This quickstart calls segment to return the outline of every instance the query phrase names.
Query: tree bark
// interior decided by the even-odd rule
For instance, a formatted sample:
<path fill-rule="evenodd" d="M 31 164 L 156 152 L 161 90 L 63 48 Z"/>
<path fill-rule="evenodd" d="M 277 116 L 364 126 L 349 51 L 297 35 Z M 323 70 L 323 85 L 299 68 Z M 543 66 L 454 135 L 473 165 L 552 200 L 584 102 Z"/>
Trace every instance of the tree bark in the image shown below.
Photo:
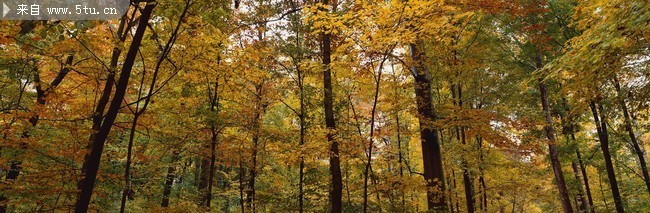
<path fill-rule="evenodd" d="M 299 175 L 299 213 L 304 213 L 304 171 L 305 165 L 304 156 L 302 151 L 302 147 L 303 147 L 305 143 L 306 125 L 306 114 L 305 97 L 303 83 L 303 76 L 299 66 L 296 66 L 296 70 L 298 75 L 298 83 L 300 95 L 300 112 L 299 116 L 300 128 L 299 143 L 299 147 L 301 148 L 300 152 Z"/>
<path fill-rule="evenodd" d="M 411 44 L 410 47 L 414 65 L 412 70 L 415 80 L 414 84 L 417 106 L 418 118 L 420 126 L 420 137 L 422 145 L 423 164 L 424 170 L 424 176 L 427 187 L 427 197 L 428 211 L 446 211 L 447 207 L 445 196 L 445 189 L 444 176 L 440 143 L 437 130 L 431 123 L 437 119 L 434 110 L 431 88 L 431 82 L 424 64 L 424 52 L 419 50 L 421 44 Z"/>
<path fill-rule="evenodd" d="M 547 86 L 540 77 L 539 82 L 539 86 L 541 102 L 546 122 L 545 130 L 548 141 L 550 159 L 551 161 L 551 165 L 554 171 L 555 178 L 559 193 L 563 209 L 565 213 L 572 213 L 573 211 L 571 204 L 571 200 L 569 197 L 568 192 L 562 170 L 562 167 L 559 158 L 559 153 L 557 149 L 557 145 L 555 131 L 550 111 L 550 105 L 548 99 L 548 95 Z M 538 70 L 543 67 L 542 62 L 542 58 L 541 53 L 539 50 L 536 55 L 535 60 L 536 66 Z"/>
<path fill-rule="evenodd" d="M 82 169 L 81 179 L 78 185 L 80 191 L 75 206 L 75 212 L 87 212 L 90 202 L 99 167 L 104 144 L 107 139 L 118 113 L 125 94 L 132 68 L 134 63 L 150 17 L 153 9 L 156 6 L 155 3 L 148 3 L 142 12 L 139 23 L 134 36 L 121 71 L 120 77 L 118 81 L 113 99 L 105 117 L 101 123 L 101 127 L 97 133 L 92 139 L 91 151 L 84 161 L 84 166 Z"/>
<path fill-rule="evenodd" d="M 321 50 L 323 67 L 324 105 L 325 117 L 327 132 L 327 139 L 330 146 L 329 150 L 330 166 L 329 170 L 330 170 L 332 184 L 331 189 L 329 194 L 331 206 L 331 212 L 338 213 L 342 212 L 342 177 L 340 165 L 339 146 L 338 142 L 335 137 L 336 133 L 336 127 L 333 108 L 333 98 L 332 77 L 330 65 L 331 61 L 331 37 L 329 32 L 321 34 L 322 42 Z M 322 0 L 322 4 L 329 7 L 329 0 Z M 323 10 L 327 10 L 325 7 Z"/>
<path fill-rule="evenodd" d="M 568 192 L 564 178 L 559 159 L 559 154 L 557 148 L 555 134 L 555 130 L 553 126 L 553 122 L 551 117 L 546 84 L 540 79 L 539 82 L 540 93 L 543 110 L 545 114 L 546 120 L 546 124 L 545 131 L 547 136 L 549 149 L 549 153 L 552 167 L 554 171 L 555 178 L 559 193 L 563 208 L 565 213 L 573 212 L 571 205 L 571 201 L 569 197 Z"/>
<path fill-rule="evenodd" d="M 475 204 L 473 186 L 469 172 L 468 164 L 465 158 L 465 153 L 461 157 L 461 163 L 463 175 L 463 180 L 466 203 L 467 212 L 471 213 L 475 212 Z M 461 110 L 463 108 L 462 95 L 462 86 L 460 83 L 456 85 L 452 84 L 452 98 L 457 100 L 454 101 Z M 456 136 L 457 140 L 461 142 L 462 145 L 466 145 L 465 127 L 460 127 L 456 126 Z M 467 152 L 467 150 L 463 148 L 463 153 Z"/>
<path fill-rule="evenodd" d="M 601 103 L 596 104 L 596 102 L 592 100 L 590 103 L 590 107 L 594 118 L 594 121 L 597 127 L 597 130 L 600 142 L 600 146 L 603 153 L 605 162 L 606 170 L 608 177 L 617 213 L 621 213 L 625 211 L 624 210 L 617 182 L 609 148 L 609 141 L 607 127 L 607 123 L 604 115 L 603 114 L 603 107 Z"/>

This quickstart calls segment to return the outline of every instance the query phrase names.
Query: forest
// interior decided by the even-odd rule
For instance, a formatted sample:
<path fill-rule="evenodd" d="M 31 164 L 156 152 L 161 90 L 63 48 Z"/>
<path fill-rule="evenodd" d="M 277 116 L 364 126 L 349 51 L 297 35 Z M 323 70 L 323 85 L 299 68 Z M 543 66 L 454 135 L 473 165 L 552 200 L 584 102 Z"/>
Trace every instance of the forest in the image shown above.
<path fill-rule="evenodd" d="M 646 153 L 650 144 L 650 2 L 641 0 L 131 0 L 127 12 L 116 20 L 0 20 L 0 213 L 11 212 L 491 212 L 650 212 L 650 177 Z"/>

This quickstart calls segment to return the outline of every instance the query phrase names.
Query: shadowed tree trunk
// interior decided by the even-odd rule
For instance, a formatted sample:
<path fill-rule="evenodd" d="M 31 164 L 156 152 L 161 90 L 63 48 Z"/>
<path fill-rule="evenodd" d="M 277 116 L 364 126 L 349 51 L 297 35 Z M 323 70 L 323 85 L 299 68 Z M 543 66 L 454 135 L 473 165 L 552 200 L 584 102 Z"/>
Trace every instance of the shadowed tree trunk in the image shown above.
<path fill-rule="evenodd" d="M 447 207 L 445 196 L 445 190 L 444 176 L 439 136 L 437 130 L 431 123 L 437 119 L 434 111 L 432 94 L 431 89 L 431 80 L 425 66 L 424 58 L 425 56 L 424 51 L 419 51 L 422 45 L 420 40 L 417 44 L 410 44 L 411 54 L 414 64 L 412 70 L 415 79 L 414 84 L 415 93 L 417 104 L 417 110 L 420 127 L 420 135 L 422 146 L 423 163 L 424 171 L 424 176 L 427 187 L 427 197 L 428 211 L 446 211 Z"/>
<path fill-rule="evenodd" d="M 605 163 L 607 175 L 609 180 L 612 193 L 617 213 L 621 213 L 625 211 L 624 210 L 617 182 L 609 148 L 609 141 L 607 127 L 607 123 L 604 115 L 603 114 L 603 107 L 601 103 L 596 104 L 596 102 L 592 100 L 590 103 L 590 106 L 597 129 L 598 136 L 600 141 L 600 146 L 604 156 Z"/>

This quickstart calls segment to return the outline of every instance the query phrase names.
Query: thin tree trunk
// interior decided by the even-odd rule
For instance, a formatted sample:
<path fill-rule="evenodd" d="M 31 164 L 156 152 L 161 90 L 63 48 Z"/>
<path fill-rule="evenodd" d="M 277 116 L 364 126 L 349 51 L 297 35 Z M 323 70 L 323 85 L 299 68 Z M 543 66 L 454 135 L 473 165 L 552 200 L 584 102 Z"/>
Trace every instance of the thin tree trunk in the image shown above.
<path fill-rule="evenodd" d="M 217 125 L 214 121 L 210 121 L 210 126 L 211 136 L 209 148 L 210 152 L 210 157 L 203 157 L 201 164 L 200 171 L 199 191 L 200 195 L 200 205 L 204 206 L 209 208 L 211 206 L 212 192 L 213 181 L 215 169 L 216 157 L 216 150 L 218 135 Z M 219 97 L 218 93 L 219 87 L 219 78 L 216 78 L 213 90 L 208 88 L 208 94 L 210 102 L 210 111 L 214 113 L 218 119 L 219 107 Z M 218 59 L 220 62 L 220 57 Z"/>
<path fill-rule="evenodd" d="M 482 140 L 483 139 L 478 136 L 476 136 L 479 154 L 479 160 L 480 164 L 479 169 L 479 182 L 481 190 L 482 196 L 481 202 L 482 212 L 488 212 L 488 203 L 487 190 L 486 183 L 484 177 L 484 167 L 483 169 L 484 159 L 482 145 Z"/>
<path fill-rule="evenodd" d="M 215 124 L 215 121 L 211 121 L 210 128 L 211 132 L 211 136 L 210 151 L 211 149 L 210 158 L 210 162 L 208 178 L 208 183 L 206 195 L 205 197 L 206 201 L 206 207 L 210 208 L 212 197 L 212 190 L 214 178 L 215 171 L 216 157 L 217 153 L 216 152 L 216 148 L 218 140 L 218 135 L 219 131 L 217 129 L 217 124 Z M 219 106 L 219 78 L 215 79 L 215 84 L 213 94 L 211 98 L 211 105 L 210 110 L 214 113 L 217 118 L 219 118 L 219 111 L 220 113 Z M 221 57 L 218 57 L 218 64 L 221 60 Z"/>
<path fill-rule="evenodd" d="M 104 144 L 107 139 L 118 113 L 126 91 L 132 68 L 134 63 L 150 17 L 153 9 L 157 5 L 154 3 L 148 3 L 142 12 L 138 26 L 135 33 L 124 63 L 122 69 L 119 80 L 117 84 L 114 96 L 106 115 L 101 124 L 100 130 L 93 139 L 90 153 L 84 161 L 85 167 L 82 168 L 82 177 L 78 185 L 80 192 L 75 205 L 75 212 L 87 212 L 88 208 L 94 188 L 94 185 L 99 167 Z"/>
<path fill-rule="evenodd" d="M 424 64 L 424 52 L 419 50 L 421 44 L 410 44 L 411 54 L 414 62 L 413 71 L 415 80 L 414 85 L 417 104 L 417 109 L 420 128 L 420 135 L 422 146 L 424 176 L 427 187 L 427 197 L 428 211 L 446 211 L 447 206 L 445 198 L 445 192 L 444 173 L 439 139 L 437 130 L 431 123 L 437 119 L 434 111 L 431 88 L 431 81 Z"/>
<path fill-rule="evenodd" d="M 469 213 L 474 213 L 475 204 L 473 188 L 473 184 L 469 172 L 468 164 L 465 158 L 465 155 L 461 155 L 461 163 L 463 175 L 463 180 L 467 211 Z M 456 100 L 456 94 L 458 100 L 454 101 L 462 111 L 463 106 L 462 97 L 462 86 L 463 85 L 459 84 L 455 86 L 452 84 L 452 98 Z M 460 127 L 456 126 L 456 135 L 458 142 L 459 140 L 464 147 L 466 143 L 465 127 Z M 466 152 L 467 150 L 463 148 L 463 151 Z M 456 91 L 457 88 L 457 94 L 453 91 Z"/>
<path fill-rule="evenodd" d="M 542 106 L 546 121 L 545 131 L 548 140 L 549 152 L 552 167 L 554 171 L 555 178 L 559 193 L 563 209 L 565 213 L 572 213 L 573 211 L 571 204 L 571 200 L 569 197 L 568 192 L 562 170 L 562 167 L 559 158 L 559 153 L 557 149 L 557 145 L 555 131 L 550 111 L 550 105 L 548 100 L 548 96 L 547 85 L 539 78 L 539 87 Z M 541 52 L 538 52 L 535 58 L 537 69 L 541 69 L 543 67 L 542 64 Z"/>
<path fill-rule="evenodd" d="M 300 113 L 299 117 L 300 127 L 299 146 L 301 149 L 300 153 L 299 174 L 299 213 L 304 213 L 304 173 L 305 163 L 302 148 L 305 142 L 306 126 L 306 122 L 305 118 L 306 114 L 305 110 L 305 100 L 303 86 L 302 81 L 302 72 L 298 66 L 297 71 L 299 84 L 300 100 Z"/>
<path fill-rule="evenodd" d="M 620 84 L 617 77 L 614 78 L 615 88 L 617 92 L 617 100 L 623 112 L 624 118 L 625 130 L 627 131 L 635 153 L 637 156 L 642 173 L 644 182 L 645 182 L 648 193 L 650 193 L 650 175 L 648 172 L 645 156 L 637 140 L 636 136 L 632 127 L 632 123 L 630 117 L 625 101 L 624 93 L 621 89 Z"/>
<path fill-rule="evenodd" d="M 144 99 L 144 104 L 140 110 L 140 103 L 143 85 L 145 78 L 146 70 L 143 72 L 140 84 L 140 89 L 138 95 L 138 101 L 137 101 L 131 128 L 130 133 L 127 151 L 127 159 L 124 177 L 125 177 L 125 188 L 123 192 L 121 203 L 120 212 L 123 213 L 125 209 L 127 195 L 133 192 L 131 188 L 130 171 L 132 156 L 132 151 L 135 133 L 137 126 L 137 122 L 140 116 L 143 115 L 150 103 L 158 77 L 162 63 L 167 57 L 170 52 L 172 47 L 175 42 L 184 18 L 190 5 L 190 0 L 187 0 L 184 10 L 181 14 L 174 30 L 163 49 L 156 62 L 148 92 Z"/>
<path fill-rule="evenodd" d="M 122 194 L 120 210 L 121 213 L 125 212 L 125 208 L 127 197 L 130 193 L 131 192 L 130 169 L 132 161 L 132 151 L 133 145 L 138 119 L 140 115 L 139 113 L 135 113 L 131 125 L 127 150 L 127 159 L 126 163 L 124 176 L 125 184 Z M 136 109 L 137 111 L 137 106 Z"/>
<path fill-rule="evenodd" d="M 617 182 L 609 148 L 609 141 L 607 127 L 607 123 L 604 115 L 603 114 L 603 107 L 601 103 L 596 104 L 596 102 L 592 100 L 590 103 L 590 107 L 594 118 L 594 121 L 597 127 L 597 130 L 600 142 L 600 146 L 603 153 L 605 162 L 606 170 L 610 184 L 610 186 L 615 204 L 616 210 L 619 213 L 625 212 L 624 210 Z M 598 109 L 596 108 L 598 104 Z"/>
<path fill-rule="evenodd" d="M 588 178 L 585 166 L 580 152 L 579 149 L 576 149 L 576 153 L 578 160 L 578 161 L 582 175 L 584 186 L 585 184 L 585 189 L 589 204 L 588 208 L 590 213 L 591 212 L 595 212 L 594 209 L 593 199 L 592 196 Z M 571 133 L 572 140 L 576 141 L 575 137 L 575 134 Z"/>
<path fill-rule="evenodd" d="M 398 165 L 400 180 L 403 178 L 403 163 L 402 161 L 404 157 L 403 156 L 402 144 L 401 135 L 401 128 L 399 112 L 399 107 L 395 107 L 396 133 L 397 133 Z M 402 211 L 406 211 L 405 206 L 405 194 L 404 189 L 400 187 L 400 192 L 401 205 L 399 210 Z M 396 97 L 395 103 L 398 103 L 399 100 L 398 95 L 398 88 L 396 85 L 395 90 L 395 99 Z M 395 77 L 395 82 L 397 85 L 397 80 Z"/>
<path fill-rule="evenodd" d="M 252 160 L 252 164 L 250 170 L 250 176 L 248 186 L 249 187 L 247 191 L 247 201 L 248 205 L 250 205 L 252 212 L 255 212 L 255 182 L 257 174 L 256 167 L 257 167 L 257 163 L 258 151 L 257 149 L 259 141 L 259 137 L 257 135 L 253 136 L 253 143 Z"/>
<path fill-rule="evenodd" d="M 387 60 L 387 57 L 384 57 L 379 66 L 377 76 L 375 80 L 376 82 L 374 94 L 373 105 L 371 111 L 370 131 L 369 144 L 367 149 L 365 171 L 364 170 L 363 203 L 363 212 L 367 212 L 368 204 L 368 181 L 370 170 L 372 163 L 372 153 L 374 144 L 375 118 L 379 95 L 382 72 L 384 62 Z"/>
<path fill-rule="evenodd" d="M 567 145 L 571 146 L 573 143 L 578 151 L 579 149 L 574 133 L 575 130 L 573 121 L 574 119 L 570 112 L 570 108 L 567 101 L 565 97 L 562 97 L 562 104 L 564 112 L 560 114 L 562 127 L 562 132 L 565 137 L 566 143 Z M 574 176 L 578 182 L 578 193 L 576 193 L 576 204 L 579 212 L 588 212 L 589 206 L 584 196 L 585 192 L 581 180 L 580 175 L 576 161 L 572 159 L 572 167 L 574 174 Z"/>
<path fill-rule="evenodd" d="M 577 202 L 579 202 L 579 212 L 588 212 L 588 204 L 584 197 L 584 190 L 582 184 L 579 182 L 581 181 L 580 174 L 579 172 L 577 163 L 574 161 L 573 160 L 572 165 L 574 175 L 579 184 L 578 185 L 579 190 L 577 194 L 576 193 L 576 198 Z"/>
<path fill-rule="evenodd" d="M 602 170 L 598 169 L 598 173 L 599 187 L 601 193 L 601 197 L 605 206 L 605 212 L 609 212 L 609 205 L 606 198 L 603 185 L 602 184 L 602 176 L 601 171 Z"/>

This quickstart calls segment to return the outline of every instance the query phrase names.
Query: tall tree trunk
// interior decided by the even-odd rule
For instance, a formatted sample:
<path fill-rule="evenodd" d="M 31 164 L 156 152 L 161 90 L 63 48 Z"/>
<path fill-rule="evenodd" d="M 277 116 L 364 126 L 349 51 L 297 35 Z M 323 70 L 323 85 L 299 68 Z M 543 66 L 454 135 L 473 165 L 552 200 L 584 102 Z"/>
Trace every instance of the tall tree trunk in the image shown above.
<path fill-rule="evenodd" d="M 404 157 L 403 155 L 401 135 L 401 128 L 399 112 L 400 112 L 400 107 L 396 105 L 395 110 L 396 131 L 397 143 L 398 167 L 400 179 L 404 177 L 403 170 L 403 162 L 402 162 Z M 399 211 L 406 211 L 405 206 L 405 193 L 402 187 L 400 187 L 400 191 L 399 192 L 401 201 L 400 203 L 400 207 Z M 397 84 L 397 79 L 395 76 L 395 80 L 394 78 L 396 84 L 395 89 L 395 104 L 399 103 L 399 96 Z"/>
<path fill-rule="evenodd" d="M 257 105 L 255 108 L 256 110 L 252 125 L 250 129 L 254 131 L 252 139 L 253 145 L 252 153 L 251 158 L 252 164 L 250 168 L 250 177 L 248 185 L 247 196 L 247 201 L 248 205 L 250 205 L 252 212 L 256 212 L 256 190 L 255 185 L 257 174 L 258 154 L 259 150 L 259 143 L 261 131 L 260 124 L 262 117 L 262 115 L 266 109 L 266 105 L 263 101 L 263 93 L 264 81 L 259 85 L 255 85 L 256 89 Z"/>
<path fill-rule="evenodd" d="M 211 136 L 210 149 L 210 161 L 208 178 L 208 182 L 207 191 L 205 197 L 205 206 L 209 208 L 211 206 L 212 194 L 212 190 L 214 178 L 215 171 L 216 157 L 217 153 L 216 152 L 216 148 L 218 140 L 218 135 L 219 131 L 217 128 L 217 123 L 213 120 L 210 125 Z M 210 111 L 212 111 L 218 119 L 219 117 L 219 78 L 215 79 L 215 84 L 213 94 L 211 98 L 211 102 Z M 218 57 L 219 64 L 221 57 Z"/>
<path fill-rule="evenodd" d="M 624 92 L 621 89 L 620 84 L 617 77 L 614 78 L 615 88 L 617 92 L 617 100 L 623 112 L 624 118 L 625 130 L 627 131 L 635 153 L 637 155 L 646 187 L 650 194 L 650 175 L 648 172 L 645 156 L 637 140 L 636 136 L 632 127 L 632 124 L 629 112 L 625 102 Z"/>
<path fill-rule="evenodd" d="M 379 66 L 378 70 L 379 70 L 376 78 L 374 96 L 371 112 L 370 131 L 369 144 L 367 149 L 365 171 L 364 170 L 363 201 L 363 212 L 367 212 L 368 202 L 368 179 L 370 175 L 372 163 L 372 154 L 374 143 L 375 117 L 379 95 L 381 78 L 382 76 L 382 71 L 384 63 L 387 59 L 387 57 L 384 57 Z"/>
<path fill-rule="evenodd" d="M 133 120 L 131 126 L 127 152 L 127 160 L 125 168 L 125 186 L 122 197 L 120 212 L 123 213 L 125 209 L 127 195 L 133 192 L 131 188 L 130 170 L 132 158 L 132 151 L 137 124 L 139 117 L 144 114 L 148 107 L 154 92 L 161 66 L 164 61 L 170 52 L 172 47 L 176 40 L 182 23 L 189 8 L 190 4 L 190 0 L 187 0 L 185 7 L 179 18 L 175 28 L 166 43 L 157 59 L 147 94 L 144 98 L 144 103 L 140 109 L 140 100 L 142 100 L 143 85 L 145 81 L 146 69 L 143 73 L 140 83 L 138 95 Z"/>
<path fill-rule="evenodd" d="M 322 52 L 323 75 L 324 91 L 324 105 L 325 117 L 327 132 L 327 139 L 330 145 L 329 155 L 330 159 L 330 171 L 332 184 L 330 192 L 331 212 L 338 213 L 342 211 L 342 177 L 340 165 L 339 146 L 338 142 L 335 137 L 336 133 L 336 127 L 333 108 L 333 98 L 332 77 L 330 65 L 331 61 L 331 42 L 330 33 L 321 33 L 322 40 L 322 44 L 321 48 Z M 322 0 L 322 4 L 329 7 L 329 0 Z M 325 7 L 323 10 L 327 10 Z"/>
<path fill-rule="evenodd" d="M 75 212 L 87 212 L 88 208 L 94 188 L 94 185 L 99 167 L 104 144 L 107 139 L 118 113 L 125 94 L 132 68 L 134 63 L 150 17 L 153 9 L 157 5 L 154 3 L 148 3 L 145 7 L 141 14 L 140 20 L 122 68 L 113 99 L 105 117 L 101 123 L 101 127 L 93 139 L 89 155 L 84 160 L 84 166 L 82 169 L 81 179 L 78 185 L 80 191 L 75 206 Z"/>
<path fill-rule="evenodd" d="M 597 130 L 600 142 L 600 146 L 603 153 L 605 162 L 606 170 L 610 184 L 610 186 L 615 204 L 616 210 L 619 213 L 625 212 L 624 210 L 617 182 L 609 148 L 609 141 L 607 127 L 607 123 L 604 115 L 603 114 L 603 107 L 601 103 L 596 104 L 596 102 L 592 100 L 590 103 L 590 107 L 594 118 L 594 121 L 597 127 Z"/>
<path fill-rule="evenodd" d="M 415 80 L 414 85 L 417 104 L 417 109 L 420 128 L 420 135 L 422 146 L 424 176 L 427 187 L 427 197 L 428 211 L 446 211 L 447 206 L 445 198 L 445 189 L 444 176 L 440 143 L 437 130 L 433 125 L 433 121 L 437 119 L 434 111 L 431 88 L 431 80 L 425 68 L 424 55 L 424 51 L 419 51 L 421 44 L 411 44 L 410 47 L 414 64 L 412 69 Z"/>
<path fill-rule="evenodd" d="M 300 153 L 299 174 L 299 213 L 304 213 L 304 171 L 305 165 L 304 156 L 302 150 L 302 146 L 303 148 L 305 142 L 306 126 L 306 120 L 305 118 L 306 114 L 305 97 L 304 92 L 302 71 L 300 69 L 297 65 L 298 82 L 300 95 L 300 109 L 299 119 L 300 125 L 299 146 L 301 149 Z"/>
<path fill-rule="evenodd" d="M 550 111 L 550 105 L 548 100 L 548 96 L 547 86 L 540 77 L 539 82 L 539 87 L 542 106 L 546 121 L 545 131 L 548 140 L 549 152 L 552 167 L 554 171 L 555 178 L 564 212 L 567 213 L 573 212 L 571 204 L 571 200 L 569 197 L 568 192 L 562 170 L 562 167 L 559 158 L 559 153 L 557 149 L 557 145 L 555 131 Z M 539 50 L 535 58 L 536 66 L 538 70 L 543 67 L 542 62 L 541 53 Z"/>
<path fill-rule="evenodd" d="M 555 130 L 553 126 L 553 122 L 551 117 L 546 84 L 540 79 L 539 85 L 541 96 L 543 110 L 545 114 L 546 120 L 546 125 L 545 130 L 547 137 L 549 141 L 548 145 L 550 158 L 556 181 L 563 208 L 565 213 L 573 212 L 571 205 L 571 201 L 569 197 L 568 192 L 564 178 L 559 159 L 559 154 L 557 148 L 555 134 Z"/>

